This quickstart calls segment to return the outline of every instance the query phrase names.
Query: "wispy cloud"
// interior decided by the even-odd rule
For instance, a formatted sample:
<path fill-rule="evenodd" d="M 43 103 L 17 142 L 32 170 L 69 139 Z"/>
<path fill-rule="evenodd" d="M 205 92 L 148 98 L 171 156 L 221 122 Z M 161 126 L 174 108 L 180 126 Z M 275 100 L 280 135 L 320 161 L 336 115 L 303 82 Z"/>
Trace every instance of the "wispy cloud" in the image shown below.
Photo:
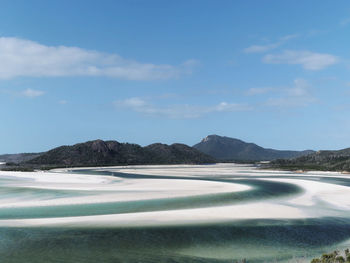
<path fill-rule="evenodd" d="M 192 59 L 188 60 L 177 66 L 165 64 L 159 64 L 143 63 L 128 59 L 123 58 L 119 55 L 106 53 L 74 47 L 64 46 L 48 46 L 32 41 L 18 38 L 4 37 L 0 37 L 0 79 L 6 79 L 24 76 L 25 77 L 46 77 L 69 76 L 104 76 L 132 80 L 150 80 L 176 78 L 183 74 L 190 74 L 198 62 Z"/>
<path fill-rule="evenodd" d="M 329 33 L 329 30 L 324 29 L 320 30 L 322 29 L 312 29 L 308 31 L 307 31 L 305 35 L 307 37 L 314 37 L 322 35 Z"/>
<path fill-rule="evenodd" d="M 346 18 L 345 18 L 341 20 L 339 24 L 342 26 L 346 26 L 350 24 L 350 17 Z"/>
<path fill-rule="evenodd" d="M 318 53 L 307 51 L 286 50 L 281 53 L 277 54 L 268 54 L 263 57 L 263 62 L 270 64 L 292 64 L 301 65 L 304 69 L 309 70 L 320 70 L 335 64 L 339 61 L 338 57 L 330 54 L 322 53 Z"/>
<path fill-rule="evenodd" d="M 222 102 L 218 104 L 211 106 L 202 106 L 183 104 L 179 105 L 161 106 L 157 106 L 139 97 L 128 98 L 129 99 L 115 101 L 114 104 L 118 109 L 125 109 L 151 116 L 158 116 L 167 118 L 180 119 L 185 119 L 198 118 L 211 113 L 218 112 L 225 112 L 248 111 L 253 108 L 247 105 L 232 103 Z"/>
<path fill-rule="evenodd" d="M 244 52 L 247 53 L 260 53 L 268 51 L 276 48 L 280 46 L 282 44 L 278 43 L 272 43 L 274 44 L 260 45 L 255 45 L 249 46 L 249 47 L 244 49 Z"/>
<path fill-rule="evenodd" d="M 62 105 L 64 105 L 68 103 L 68 101 L 66 100 L 59 100 L 58 103 Z"/>
<path fill-rule="evenodd" d="M 25 90 L 21 92 L 20 91 L 20 95 L 25 97 L 32 98 L 38 97 L 44 95 L 45 93 L 45 92 L 38 90 L 36 90 L 28 88 L 28 89 Z"/>
<path fill-rule="evenodd" d="M 279 47 L 288 41 L 294 38 L 298 37 L 297 33 L 293 35 L 289 35 L 282 37 L 276 42 L 263 45 L 252 45 L 244 49 L 244 52 L 247 53 L 261 53 L 269 51 L 275 49 Z"/>
<path fill-rule="evenodd" d="M 265 94 L 273 91 L 276 89 L 269 87 L 260 87 L 258 88 L 252 88 L 248 89 L 248 92 L 247 90 L 246 95 L 251 96 Z"/>
<path fill-rule="evenodd" d="M 285 89 L 284 89 L 280 91 L 282 94 L 276 97 L 269 98 L 265 104 L 268 106 L 287 107 L 304 107 L 316 101 L 316 98 L 310 93 L 311 86 L 306 80 L 302 79 L 295 79 L 292 87 Z"/>

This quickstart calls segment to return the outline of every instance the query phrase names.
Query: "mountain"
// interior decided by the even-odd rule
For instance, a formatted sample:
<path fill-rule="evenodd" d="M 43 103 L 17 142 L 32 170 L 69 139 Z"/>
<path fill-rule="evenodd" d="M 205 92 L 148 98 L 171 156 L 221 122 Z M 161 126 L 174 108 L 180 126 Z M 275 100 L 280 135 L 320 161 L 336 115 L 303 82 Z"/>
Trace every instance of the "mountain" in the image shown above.
<path fill-rule="evenodd" d="M 288 160 L 276 160 L 272 162 L 269 165 L 274 168 L 279 168 L 295 170 L 299 169 L 304 170 L 314 170 L 337 171 L 350 171 L 350 148 L 334 151 L 319 151 L 309 155 L 296 158 Z"/>
<path fill-rule="evenodd" d="M 41 155 L 43 153 L 20 153 L 18 154 L 6 154 L 0 155 L 0 162 L 13 163 L 19 163 L 23 162 L 28 161 L 37 157 Z"/>
<path fill-rule="evenodd" d="M 165 144 L 157 143 L 145 147 L 144 149 L 149 152 L 150 152 L 152 157 L 151 162 L 154 163 L 164 164 L 169 163 L 215 163 L 216 161 L 215 159 L 203 153 L 192 147 L 182 144 L 177 143 L 169 146 Z"/>
<path fill-rule="evenodd" d="M 281 158 L 291 158 L 309 154 L 314 152 L 310 150 L 304 151 L 286 151 L 263 148 L 253 143 L 248 143 L 237 139 L 215 135 L 210 135 L 206 137 L 200 142 L 192 147 L 219 160 L 236 161 L 268 161 Z"/>
<path fill-rule="evenodd" d="M 200 152 L 193 148 L 183 144 L 174 144 L 170 145 L 160 144 L 154 144 L 144 147 L 136 144 L 124 143 L 120 143 L 116 141 L 109 141 L 95 140 L 77 144 L 70 146 L 63 146 L 55 148 L 29 161 L 24 163 L 28 165 L 39 166 L 96 166 L 122 165 L 145 164 L 193 164 L 214 163 L 215 159 Z"/>

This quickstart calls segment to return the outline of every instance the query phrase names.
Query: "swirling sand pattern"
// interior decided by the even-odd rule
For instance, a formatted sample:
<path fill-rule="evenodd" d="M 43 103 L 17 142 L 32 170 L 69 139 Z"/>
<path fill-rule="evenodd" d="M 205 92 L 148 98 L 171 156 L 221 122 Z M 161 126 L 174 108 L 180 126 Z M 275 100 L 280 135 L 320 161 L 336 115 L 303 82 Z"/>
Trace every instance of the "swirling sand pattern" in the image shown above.
<path fill-rule="evenodd" d="M 173 166 L 144 166 L 64 170 L 30 173 L 0 172 L 0 262 L 162 262 L 230 262 L 244 258 L 251 262 L 308 262 L 309 258 L 329 250 L 350 245 L 350 177 L 346 174 L 318 172 L 301 173 L 261 170 L 251 166 L 230 164 L 196 166 L 181 165 Z"/>

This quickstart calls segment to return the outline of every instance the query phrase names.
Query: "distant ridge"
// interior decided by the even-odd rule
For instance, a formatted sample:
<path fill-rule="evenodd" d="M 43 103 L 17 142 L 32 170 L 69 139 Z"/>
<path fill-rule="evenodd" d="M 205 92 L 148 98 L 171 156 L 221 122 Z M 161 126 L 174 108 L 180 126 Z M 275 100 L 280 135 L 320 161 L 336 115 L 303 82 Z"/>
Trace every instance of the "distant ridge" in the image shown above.
<path fill-rule="evenodd" d="M 28 161 L 37 157 L 41 155 L 43 153 L 19 153 L 17 154 L 6 154 L 0 155 L 0 162 L 13 163 L 19 163 L 23 162 Z"/>
<path fill-rule="evenodd" d="M 156 143 L 143 147 L 137 144 L 127 143 L 121 143 L 117 141 L 110 140 L 110 141 L 97 140 L 80 143 L 70 146 L 61 146 L 43 153 L 18 154 L 0 155 L 0 162 L 5 162 L 9 164 L 5 167 L 2 165 L 1 169 L 17 169 L 21 170 L 32 169 L 49 169 L 55 167 L 101 166 L 124 165 L 149 164 L 198 164 L 215 163 L 219 161 L 242 161 L 246 162 L 259 161 L 269 161 L 277 159 L 287 159 L 307 155 L 314 152 L 309 150 L 307 151 L 283 151 L 263 148 L 253 143 L 247 143 L 241 140 L 217 135 L 209 135 L 200 142 L 192 147 L 184 144 L 177 143 L 170 145 Z"/>
<path fill-rule="evenodd" d="M 273 161 L 269 166 L 276 168 L 281 168 L 291 170 L 313 170 L 336 171 L 345 171 L 350 172 L 350 148 L 340 150 L 332 151 L 318 151 L 306 156 L 303 156 L 296 158 L 288 160 L 281 160 L 283 159 Z"/>
<path fill-rule="evenodd" d="M 24 163 L 25 165 L 44 166 L 99 166 L 122 165 L 149 164 L 193 164 L 216 163 L 215 159 L 189 146 L 182 144 L 175 144 L 169 145 L 157 143 L 144 147 L 136 144 L 124 143 L 120 143 L 116 141 L 111 141 L 96 140 L 83 143 L 79 143 L 72 146 L 63 146 L 55 148 L 39 156 Z"/>
<path fill-rule="evenodd" d="M 286 158 L 292 158 L 312 153 L 315 152 L 310 150 L 302 151 L 292 151 L 276 150 L 272 149 L 264 148 L 253 143 L 248 143 L 238 139 L 223 136 L 213 135 L 209 135 L 203 139 L 200 143 L 194 145 L 193 147 L 200 151 L 213 157 L 219 160 L 234 161 L 270 161 L 275 159 Z"/>

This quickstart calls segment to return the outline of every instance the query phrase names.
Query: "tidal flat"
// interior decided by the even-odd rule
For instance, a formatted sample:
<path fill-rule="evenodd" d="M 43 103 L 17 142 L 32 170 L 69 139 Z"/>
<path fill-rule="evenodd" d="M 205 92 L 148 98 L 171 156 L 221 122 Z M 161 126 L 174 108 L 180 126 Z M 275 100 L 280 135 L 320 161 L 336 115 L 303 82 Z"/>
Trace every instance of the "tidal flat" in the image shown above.
<path fill-rule="evenodd" d="M 0 262 L 169 262 L 234 262 L 245 258 L 249 262 L 309 262 L 310 258 L 335 249 L 342 249 L 350 246 L 350 175 L 331 172 L 311 172 L 299 173 L 283 171 L 262 170 L 250 165 L 226 164 L 210 165 L 184 165 L 136 166 L 69 169 L 63 169 L 46 172 L 0 172 Z"/>

